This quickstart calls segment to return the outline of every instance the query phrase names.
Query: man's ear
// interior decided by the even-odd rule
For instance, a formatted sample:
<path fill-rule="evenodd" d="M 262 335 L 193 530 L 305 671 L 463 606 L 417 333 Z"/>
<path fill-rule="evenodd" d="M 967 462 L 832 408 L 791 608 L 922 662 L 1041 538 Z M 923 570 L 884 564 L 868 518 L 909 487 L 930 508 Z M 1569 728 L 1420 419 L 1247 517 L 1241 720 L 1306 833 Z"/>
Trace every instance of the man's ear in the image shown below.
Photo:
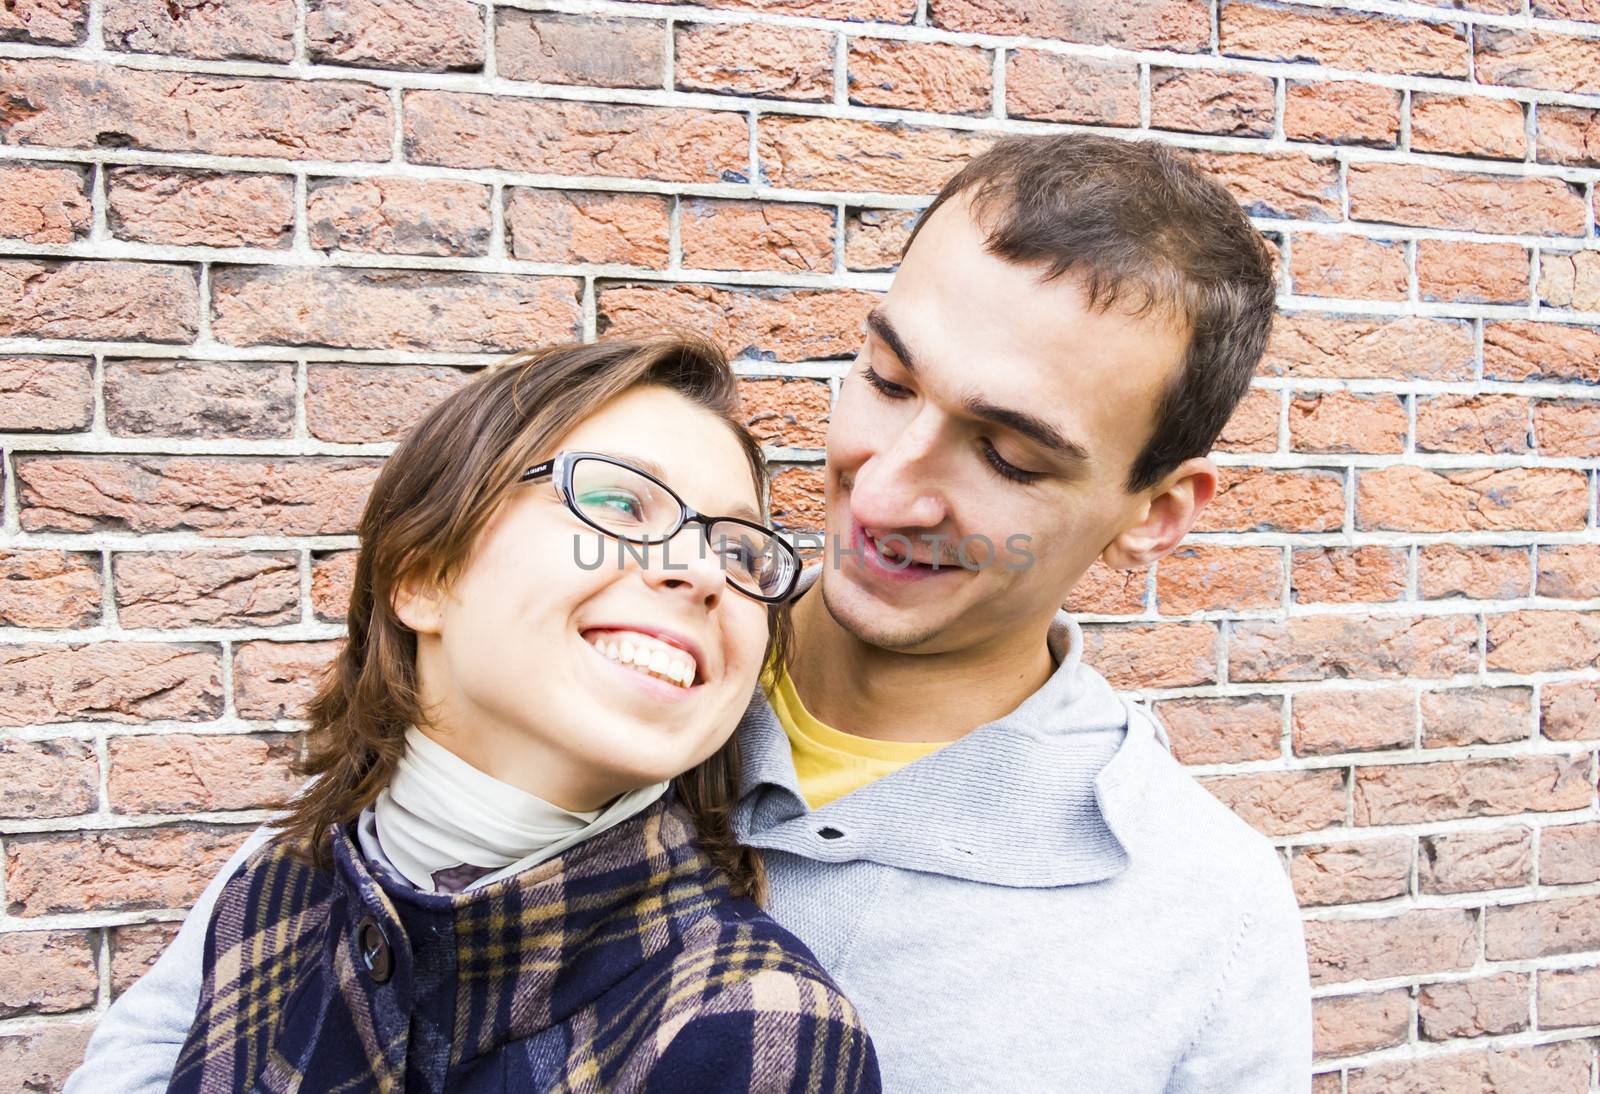
<path fill-rule="evenodd" d="M 1138 519 L 1120 532 L 1104 549 L 1100 558 L 1109 566 L 1118 569 L 1136 569 L 1148 566 L 1175 549 L 1194 524 L 1203 508 L 1215 497 L 1220 471 L 1209 457 L 1196 457 L 1184 462 L 1152 490 Z"/>
<path fill-rule="evenodd" d="M 424 581 L 417 577 L 407 577 L 395 585 L 390 604 L 400 620 L 409 629 L 418 634 L 438 634 L 442 631 L 444 594 L 434 583 Z"/>

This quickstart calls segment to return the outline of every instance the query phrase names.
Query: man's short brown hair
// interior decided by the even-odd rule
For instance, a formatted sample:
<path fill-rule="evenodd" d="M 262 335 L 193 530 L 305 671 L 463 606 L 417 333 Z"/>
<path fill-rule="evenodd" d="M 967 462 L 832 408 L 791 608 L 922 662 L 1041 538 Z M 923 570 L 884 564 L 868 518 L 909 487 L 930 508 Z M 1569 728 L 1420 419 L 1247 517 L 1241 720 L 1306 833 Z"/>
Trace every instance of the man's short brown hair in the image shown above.
<path fill-rule="evenodd" d="M 906 250 L 937 208 L 952 198 L 969 193 L 974 215 L 985 232 L 987 251 L 1008 262 L 1041 267 L 1046 281 L 1070 274 L 1080 280 L 1093 309 L 1122 304 L 1136 314 L 1164 310 L 1188 326 L 1189 341 L 1181 370 L 1162 394 L 1152 435 L 1134 461 L 1125 486 L 1130 493 L 1152 486 L 1186 459 L 1207 454 L 1245 392 L 1265 350 L 1275 306 L 1272 262 L 1265 242 L 1227 191 L 1184 157 L 1155 142 L 1122 140 L 1086 134 L 1007 137 L 970 162 L 946 184 L 913 231 Z"/>

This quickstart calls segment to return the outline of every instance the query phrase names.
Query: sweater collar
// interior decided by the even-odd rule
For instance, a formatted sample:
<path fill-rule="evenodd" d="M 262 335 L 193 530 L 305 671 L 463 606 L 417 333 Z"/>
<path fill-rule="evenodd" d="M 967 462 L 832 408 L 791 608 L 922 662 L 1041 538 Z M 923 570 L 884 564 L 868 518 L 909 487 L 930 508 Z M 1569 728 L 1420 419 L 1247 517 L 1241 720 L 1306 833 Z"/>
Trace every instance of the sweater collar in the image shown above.
<path fill-rule="evenodd" d="M 1058 612 L 1046 637 L 1058 667 L 1044 685 L 1008 714 L 977 728 L 959 740 L 813 812 L 800 792 L 788 740 L 764 693 L 758 687 L 738 731 L 742 762 L 739 805 L 732 818 L 742 843 L 824 862 L 866 861 L 997 885 L 1046 888 L 1104 880 L 1127 869 L 1133 833 L 1140 823 L 1150 744 L 1167 742 L 1157 723 L 1141 708 L 1117 696 L 1103 677 L 1083 664 L 1080 626 L 1065 612 Z M 820 567 L 803 577 L 802 591 L 815 583 Z"/>

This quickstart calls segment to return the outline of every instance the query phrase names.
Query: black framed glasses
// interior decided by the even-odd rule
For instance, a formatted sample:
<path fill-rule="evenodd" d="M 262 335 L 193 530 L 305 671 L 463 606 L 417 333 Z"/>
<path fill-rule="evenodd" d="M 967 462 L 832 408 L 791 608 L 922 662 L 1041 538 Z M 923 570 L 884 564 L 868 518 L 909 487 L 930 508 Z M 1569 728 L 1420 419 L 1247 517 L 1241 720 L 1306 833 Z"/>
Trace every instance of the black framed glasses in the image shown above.
<path fill-rule="evenodd" d="M 768 604 L 788 600 L 797 585 L 801 564 L 798 554 L 774 529 L 742 518 L 704 515 L 691 508 L 659 479 L 625 461 L 601 453 L 566 451 L 523 472 L 519 483 L 551 478 L 562 501 L 586 525 L 608 536 L 640 545 L 666 543 L 688 523 L 698 523 L 714 556 L 718 558 L 729 584 L 745 595 Z"/>

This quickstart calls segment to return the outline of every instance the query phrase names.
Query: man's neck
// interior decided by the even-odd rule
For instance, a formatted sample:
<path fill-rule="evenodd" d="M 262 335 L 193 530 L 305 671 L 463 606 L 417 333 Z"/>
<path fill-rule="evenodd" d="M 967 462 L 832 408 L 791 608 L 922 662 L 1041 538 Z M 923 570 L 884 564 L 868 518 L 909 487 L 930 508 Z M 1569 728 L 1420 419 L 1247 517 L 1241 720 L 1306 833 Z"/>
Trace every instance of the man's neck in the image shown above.
<path fill-rule="evenodd" d="M 820 581 L 795 603 L 793 617 L 796 653 L 789 672 L 806 711 L 826 725 L 857 736 L 886 741 L 951 741 L 1014 710 L 1043 685 L 1055 670 L 1043 627 L 1024 627 L 997 640 L 949 653 L 909 654 L 868 645 L 842 628 L 826 608 Z"/>

